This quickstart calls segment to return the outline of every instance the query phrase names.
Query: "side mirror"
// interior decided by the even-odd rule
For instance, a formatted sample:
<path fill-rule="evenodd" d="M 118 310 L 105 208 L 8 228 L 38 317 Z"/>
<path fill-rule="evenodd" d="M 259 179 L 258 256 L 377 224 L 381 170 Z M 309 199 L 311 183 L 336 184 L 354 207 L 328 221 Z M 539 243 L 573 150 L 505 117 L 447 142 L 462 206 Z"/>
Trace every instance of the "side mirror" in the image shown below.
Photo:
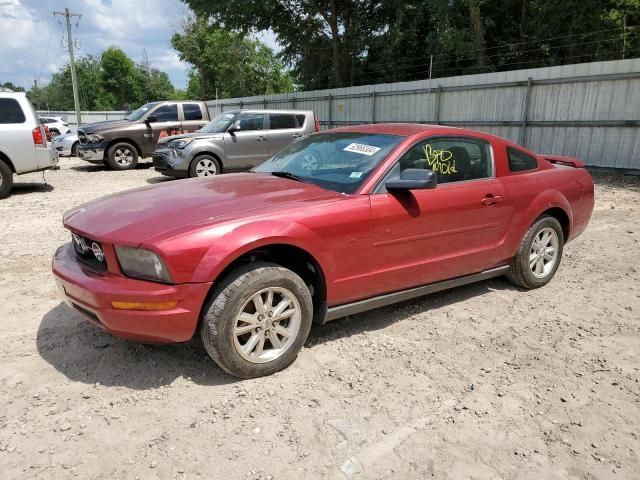
<path fill-rule="evenodd" d="M 157 117 L 155 114 L 151 114 L 146 118 L 145 123 L 153 123 L 158 121 Z"/>
<path fill-rule="evenodd" d="M 434 189 L 437 185 L 437 176 L 432 170 L 426 169 L 404 169 L 401 173 L 399 178 L 391 179 L 385 182 L 385 187 L 389 192 L 398 191 L 404 191 L 422 189 Z"/>
<path fill-rule="evenodd" d="M 241 130 L 240 123 L 238 122 L 236 122 L 229 127 L 228 126 L 227 132 L 231 134 Z"/>

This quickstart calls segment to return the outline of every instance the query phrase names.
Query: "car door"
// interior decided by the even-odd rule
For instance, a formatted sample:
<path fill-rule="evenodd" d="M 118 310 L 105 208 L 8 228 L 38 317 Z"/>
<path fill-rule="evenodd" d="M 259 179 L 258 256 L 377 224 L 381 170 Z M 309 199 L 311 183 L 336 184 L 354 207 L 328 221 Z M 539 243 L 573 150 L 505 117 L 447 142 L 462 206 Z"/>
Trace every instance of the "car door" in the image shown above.
<path fill-rule="evenodd" d="M 195 103 L 184 103 L 181 105 L 182 113 L 182 133 L 192 133 L 201 128 L 206 123 L 205 116 L 205 112 L 203 112 L 201 104 Z"/>
<path fill-rule="evenodd" d="M 178 105 L 175 103 L 161 104 L 147 116 L 146 128 L 147 128 L 146 136 L 148 145 L 152 152 L 159 139 L 168 136 L 179 134 L 181 129 L 178 111 Z"/>
<path fill-rule="evenodd" d="M 225 165 L 225 170 L 246 170 L 260 164 L 269 157 L 268 148 L 268 133 L 266 129 L 266 119 L 264 113 L 251 113 L 247 112 L 241 114 L 223 136 L 225 153 L 226 158 Z"/>
<path fill-rule="evenodd" d="M 438 176 L 438 184 L 435 189 L 393 193 L 387 192 L 382 183 L 371 197 L 373 229 L 373 255 L 377 262 L 377 275 L 372 285 L 378 293 L 394 291 L 474 273 L 496 266 L 501 257 L 500 246 L 504 243 L 512 208 L 500 180 L 494 176 L 495 168 L 491 145 L 485 139 L 459 136 L 449 136 L 420 141 L 408 150 L 389 172 L 385 179 L 399 176 L 401 171 L 408 168 L 432 169 Z"/>
<path fill-rule="evenodd" d="M 268 113 L 269 122 L 268 145 L 269 157 L 274 155 L 290 144 L 303 136 L 302 130 L 294 114 L 284 113 Z"/>
<path fill-rule="evenodd" d="M 44 133 L 44 127 L 40 127 L 39 120 L 35 116 L 35 123 L 32 119 L 30 112 L 23 109 L 17 99 L 13 98 L 0 98 L 0 152 L 4 153 L 13 163 L 17 173 L 28 172 L 36 169 L 38 165 L 36 151 L 36 147 L 34 146 L 33 127 L 40 128 L 43 135 Z"/>

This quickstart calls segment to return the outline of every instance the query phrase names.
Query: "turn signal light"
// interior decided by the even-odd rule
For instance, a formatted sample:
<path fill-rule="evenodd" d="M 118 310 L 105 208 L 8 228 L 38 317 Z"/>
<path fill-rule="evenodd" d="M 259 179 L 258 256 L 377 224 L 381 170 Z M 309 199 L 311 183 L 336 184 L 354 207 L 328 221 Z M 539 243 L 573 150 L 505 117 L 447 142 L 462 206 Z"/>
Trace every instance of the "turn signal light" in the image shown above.
<path fill-rule="evenodd" d="M 122 310 L 154 311 L 169 310 L 176 308 L 178 301 L 156 302 L 152 303 L 144 302 L 126 302 L 112 301 L 111 304 L 113 309 Z"/>

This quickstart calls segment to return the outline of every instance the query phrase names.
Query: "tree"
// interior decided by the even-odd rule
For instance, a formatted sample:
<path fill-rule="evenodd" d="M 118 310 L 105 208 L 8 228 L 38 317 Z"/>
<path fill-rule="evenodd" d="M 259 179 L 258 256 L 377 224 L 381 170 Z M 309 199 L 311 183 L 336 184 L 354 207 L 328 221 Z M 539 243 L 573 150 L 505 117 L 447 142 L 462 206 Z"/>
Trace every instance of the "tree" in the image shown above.
<path fill-rule="evenodd" d="M 171 41 L 172 45 L 179 55 L 180 59 L 193 65 L 193 70 L 189 75 L 189 85 L 186 93 L 198 99 L 210 99 L 216 97 L 224 98 L 253 95 L 262 95 L 293 91 L 293 80 L 270 48 L 258 41 L 248 38 L 240 33 L 214 27 L 204 18 L 190 18 L 185 23 L 183 32 L 174 34 Z"/>
<path fill-rule="evenodd" d="M 24 92 L 25 90 L 24 88 L 16 85 L 11 82 L 6 82 L 2 84 L 0 84 L 0 87 L 3 87 L 11 90 L 15 92 Z"/>

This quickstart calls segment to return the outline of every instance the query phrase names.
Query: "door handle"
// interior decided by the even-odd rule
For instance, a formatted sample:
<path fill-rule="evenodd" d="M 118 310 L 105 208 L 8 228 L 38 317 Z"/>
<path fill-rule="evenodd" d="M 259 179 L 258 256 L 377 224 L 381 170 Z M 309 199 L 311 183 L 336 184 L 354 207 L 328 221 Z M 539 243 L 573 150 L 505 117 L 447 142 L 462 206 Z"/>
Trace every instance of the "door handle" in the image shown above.
<path fill-rule="evenodd" d="M 487 194 L 481 201 L 481 203 L 488 206 L 492 205 L 497 204 L 503 201 L 503 197 L 498 195 Z"/>
<path fill-rule="evenodd" d="M 257 141 L 262 141 L 266 140 L 266 137 L 262 136 L 259 136 L 257 139 Z"/>
<path fill-rule="evenodd" d="M 300 134 L 293 134 L 293 138 L 300 138 L 303 136 Z"/>

